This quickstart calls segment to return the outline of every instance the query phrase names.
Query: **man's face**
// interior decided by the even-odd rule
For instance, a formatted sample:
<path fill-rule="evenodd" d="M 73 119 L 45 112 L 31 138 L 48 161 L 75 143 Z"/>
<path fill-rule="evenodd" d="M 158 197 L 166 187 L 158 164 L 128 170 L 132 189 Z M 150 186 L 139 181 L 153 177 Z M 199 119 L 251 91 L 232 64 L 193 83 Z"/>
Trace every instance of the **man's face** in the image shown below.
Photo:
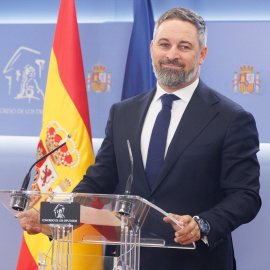
<path fill-rule="evenodd" d="M 200 71 L 199 67 L 203 62 L 207 53 L 207 48 L 206 46 L 200 49 L 197 30 L 195 26 L 188 22 L 173 19 L 169 19 L 161 23 L 152 42 L 150 47 L 153 67 L 156 76 L 159 83 L 166 91 L 171 92 L 184 87 L 192 83 L 198 78 Z"/>

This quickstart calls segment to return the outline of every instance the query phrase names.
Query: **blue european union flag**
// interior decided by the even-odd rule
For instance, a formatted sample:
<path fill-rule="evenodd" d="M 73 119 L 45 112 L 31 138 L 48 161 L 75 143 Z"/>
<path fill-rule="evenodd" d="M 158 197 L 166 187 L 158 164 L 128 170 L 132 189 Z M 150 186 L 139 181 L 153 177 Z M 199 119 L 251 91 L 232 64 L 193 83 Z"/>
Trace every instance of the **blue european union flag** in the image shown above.
<path fill-rule="evenodd" d="M 156 79 L 154 75 L 151 62 L 150 49 L 150 44 L 153 36 L 154 22 L 154 18 L 151 4 L 151 0 L 134 0 L 134 22 L 130 41 L 125 73 L 122 94 L 122 100 L 139 94 L 147 91 L 152 88 L 156 85 Z"/>

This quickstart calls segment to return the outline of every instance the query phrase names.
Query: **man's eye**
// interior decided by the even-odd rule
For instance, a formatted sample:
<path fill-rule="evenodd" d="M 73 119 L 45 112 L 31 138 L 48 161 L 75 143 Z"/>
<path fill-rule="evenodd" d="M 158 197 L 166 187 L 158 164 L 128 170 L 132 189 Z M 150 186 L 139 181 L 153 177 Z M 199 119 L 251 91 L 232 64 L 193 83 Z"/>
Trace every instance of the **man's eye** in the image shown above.
<path fill-rule="evenodd" d="M 159 45 L 163 47 L 168 47 L 170 45 L 166 43 L 162 43 L 162 44 Z"/>
<path fill-rule="evenodd" d="M 183 45 L 179 47 L 183 50 L 189 50 L 191 48 L 189 46 L 185 46 Z"/>

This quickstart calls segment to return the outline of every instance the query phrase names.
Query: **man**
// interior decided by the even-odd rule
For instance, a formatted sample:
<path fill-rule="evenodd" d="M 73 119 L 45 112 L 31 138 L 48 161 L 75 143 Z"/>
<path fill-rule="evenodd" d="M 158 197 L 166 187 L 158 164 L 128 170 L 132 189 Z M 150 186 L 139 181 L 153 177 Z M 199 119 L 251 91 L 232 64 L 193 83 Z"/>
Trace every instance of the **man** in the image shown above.
<path fill-rule="evenodd" d="M 151 248 L 143 248 L 141 252 L 141 269 L 154 270 L 164 269 L 187 270 L 227 270 L 236 269 L 231 236 L 231 232 L 239 226 L 252 220 L 259 211 L 261 204 L 259 193 L 259 166 L 256 155 L 259 148 L 258 136 L 255 122 L 252 116 L 241 107 L 205 85 L 199 77 L 201 67 L 207 54 L 206 40 L 207 32 L 204 20 L 193 11 L 182 8 L 175 8 L 162 15 L 156 23 L 153 40 L 150 47 L 154 71 L 158 81 L 157 87 L 145 93 L 112 106 L 106 129 L 106 135 L 96 159 L 96 163 L 88 169 L 84 178 L 73 191 L 75 192 L 98 193 L 113 193 L 118 183 L 123 194 L 130 171 L 129 156 L 126 141 L 130 141 L 134 162 L 134 177 L 131 194 L 141 196 L 174 216 L 184 228 L 173 225 L 176 231 L 171 237 L 178 243 L 185 245 L 196 241 L 196 250 Z M 163 108 L 161 102 L 165 93 L 176 95 L 172 104 L 170 123 L 164 148 L 165 159 L 160 170 L 153 173 L 150 154 L 159 147 L 152 148 L 152 139 L 151 135 L 155 128 L 155 122 Z M 155 180 L 150 180 L 152 173 Z M 171 222 L 166 217 L 164 222 Z"/>

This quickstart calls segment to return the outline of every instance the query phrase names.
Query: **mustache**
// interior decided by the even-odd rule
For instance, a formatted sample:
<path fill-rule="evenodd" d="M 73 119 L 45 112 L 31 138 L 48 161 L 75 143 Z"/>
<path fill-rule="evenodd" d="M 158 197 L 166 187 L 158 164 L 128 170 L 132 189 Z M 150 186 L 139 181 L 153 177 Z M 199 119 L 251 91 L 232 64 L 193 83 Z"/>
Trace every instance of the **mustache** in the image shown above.
<path fill-rule="evenodd" d="M 165 64 L 170 64 L 175 65 L 180 67 L 185 68 L 185 64 L 182 63 L 177 60 L 161 60 L 160 63 L 160 65 Z"/>

